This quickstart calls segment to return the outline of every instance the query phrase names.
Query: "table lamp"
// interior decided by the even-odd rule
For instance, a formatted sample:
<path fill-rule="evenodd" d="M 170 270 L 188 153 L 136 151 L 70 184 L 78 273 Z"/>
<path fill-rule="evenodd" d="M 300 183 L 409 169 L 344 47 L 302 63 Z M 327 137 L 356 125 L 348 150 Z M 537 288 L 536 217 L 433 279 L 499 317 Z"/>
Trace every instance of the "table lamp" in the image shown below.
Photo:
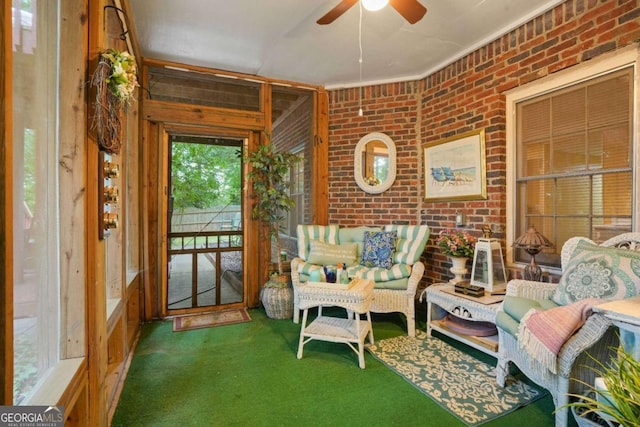
<path fill-rule="evenodd" d="M 540 281 L 542 276 L 542 271 L 535 261 L 535 256 L 545 248 L 550 248 L 554 246 L 548 239 L 537 231 L 534 226 L 530 226 L 526 233 L 517 238 L 514 242 L 512 246 L 516 248 L 524 249 L 531 257 L 530 264 L 524 268 L 524 280 Z"/>

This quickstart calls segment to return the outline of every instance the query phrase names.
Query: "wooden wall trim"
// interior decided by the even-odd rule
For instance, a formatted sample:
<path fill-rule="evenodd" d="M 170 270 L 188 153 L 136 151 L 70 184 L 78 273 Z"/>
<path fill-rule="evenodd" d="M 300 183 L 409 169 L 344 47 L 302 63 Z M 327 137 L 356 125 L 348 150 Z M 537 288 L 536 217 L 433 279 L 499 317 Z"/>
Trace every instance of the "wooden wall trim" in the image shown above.
<path fill-rule="evenodd" d="M 12 208 L 13 204 L 12 155 L 12 93 L 11 86 L 12 78 L 11 33 L 12 27 L 11 2 L 3 2 L 0 11 L 0 40 L 2 51 L 0 55 L 0 134 L 4 142 L 0 146 L 0 278 L 2 282 L 0 289 L 0 339 L 3 345 L 3 350 L 0 355 L 0 371 L 4 385 L 0 388 L 0 401 L 4 405 L 9 405 L 13 403 L 13 283 L 13 221 Z"/>
<path fill-rule="evenodd" d="M 312 171 L 313 187 L 313 223 L 325 225 L 328 224 L 328 208 L 329 204 L 328 189 L 328 163 L 329 127 L 328 106 L 329 102 L 327 92 L 323 90 L 315 95 L 316 109 L 316 114 L 314 118 L 314 128 L 315 132 L 314 145 L 314 166 Z"/>
<path fill-rule="evenodd" d="M 252 218 L 253 191 L 249 182 L 245 180 L 244 184 L 247 190 L 244 193 L 243 210 L 244 208 L 243 216 L 245 219 L 244 234 L 243 241 L 245 242 L 244 271 L 244 277 L 247 300 L 247 306 L 254 307 L 259 305 L 259 288 L 262 283 L 263 271 L 263 267 L 259 264 L 261 256 L 257 255 L 262 253 L 260 241 L 261 231 L 260 222 Z M 245 147 L 244 153 L 249 153 L 256 150 L 260 143 L 260 134 L 257 132 L 252 132 Z M 244 163 L 244 176 L 246 177 L 250 169 L 250 164 Z M 258 269 L 250 267 L 258 265 Z"/>
<path fill-rule="evenodd" d="M 65 415 L 67 418 L 65 425 L 81 426 L 89 423 L 88 414 L 88 382 L 87 373 L 88 369 L 86 361 L 84 357 L 80 366 L 66 388 L 58 404 L 65 406 Z"/>
<path fill-rule="evenodd" d="M 85 212 L 86 192 L 84 177 L 87 118 L 88 116 L 86 74 L 88 43 L 87 22 L 85 18 L 88 10 L 85 2 L 64 2 L 62 5 L 64 17 L 70 22 L 77 22 L 79 25 L 61 25 L 61 39 L 67 45 L 75 46 L 75 49 L 61 49 L 61 73 L 69 78 L 60 79 L 60 106 L 74 106 L 65 110 L 60 116 L 59 150 L 58 161 L 61 166 L 59 174 L 59 204 L 64 207 L 65 215 L 60 215 L 60 245 L 65 254 L 60 260 L 60 298 L 68 303 L 61 304 L 60 322 L 62 326 L 61 355 L 63 359 L 84 357 L 86 355 L 85 300 L 79 297 L 85 293 L 85 252 L 86 239 L 82 233 L 77 233 L 77 224 L 83 224 L 85 215 L 95 215 L 95 212 Z"/>
<path fill-rule="evenodd" d="M 220 108 L 204 106 L 198 106 L 145 99 L 143 106 L 143 117 L 147 120 L 154 122 L 175 123 L 208 126 L 215 126 L 240 129 L 255 130 L 263 130 L 265 127 L 264 113 L 260 112 L 242 111 Z"/>
<path fill-rule="evenodd" d="M 192 125 L 188 125 L 169 123 L 164 126 L 165 131 L 169 134 L 180 134 L 194 136 L 201 136 L 208 137 L 214 134 L 222 135 L 225 137 L 233 137 L 245 139 L 250 135 L 250 131 L 220 127 L 205 127 Z"/>
<path fill-rule="evenodd" d="M 158 171 L 158 152 L 159 124 L 147 121 L 142 130 L 143 183 L 141 188 L 143 221 L 143 250 L 144 284 L 144 315 L 145 321 L 160 317 L 157 284 L 160 277 L 158 267 L 158 255 L 159 239 L 158 222 L 158 201 L 159 185 L 157 181 Z"/>
<path fill-rule="evenodd" d="M 193 65 L 162 60 L 150 58 L 144 58 L 143 64 L 148 67 L 166 67 L 168 68 L 179 69 L 212 75 L 221 75 L 253 82 L 266 83 L 272 83 L 279 86 L 294 87 L 301 89 L 320 91 L 325 89 L 321 86 L 292 81 L 267 78 L 255 75 L 209 68 Z"/>
<path fill-rule="evenodd" d="M 252 277 L 248 284 L 250 288 L 248 296 L 250 306 L 258 306 L 258 298 L 260 286 L 267 281 L 269 272 L 271 265 L 271 236 L 269 232 L 268 226 L 255 219 L 250 213 L 246 219 L 252 223 L 256 223 L 254 227 L 259 232 L 253 235 L 258 237 L 258 251 L 254 252 L 250 251 L 249 254 L 254 253 L 258 253 L 259 277 Z M 262 95 L 260 108 L 264 115 L 265 126 L 264 131 L 260 133 L 260 145 L 266 144 L 270 142 L 268 135 L 272 135 L 272 126 L 273 120 L 271 107 L 273 100 L 271 86 L 267 84 L 263 84 L 261 90 Z M 251 184 L 248 188 L 249 202 L 249 211 L 252 212 L 254 200 L 253 190 Z M 247 156 L 259 147 L 255 145 L 247 152 Z"/>
<path fill-rule="evenodd" d="M 166 317 L 168 305 L 167 284 L 169 279 L 167 267 L 168 263 L 168 245 L 171 244 L 167 241 L 168 231 L 168 203 L 169 161 L 169 136 L 164 126 L 160 123 L 156 143 L 158 154 L 158 172 L 156 176 L 156 187 L 158 194 L 158 210 L 157 214 L 158 228 L 160 239 L 160 243 L 157 247 L 157 257 L 158 263 L 155 269 L 158 273 L 156 277 L 160 278 L 155 289 L 160 291 L 160 313 L 162 318 Z"/>
<path fill-rule="evenodd" d="M 97 185 L 98 179 L 98 156 L 99 148 L 97 142 L 92 134 L 88 131 L 85 157 L 86 183 L 96 184 L 93 189 L 87 189 L 86 208 L 84 234 L 86 241 L 86 289 L 87 305 L 86 310 L 88 349 L 88 375 L 89 419 L 90 425 L 97 426 L 106 426 L 108 410 L 105 382 L 108 360 L 106 299 L 104 277 L 105 251 L 104 242 L 98 241 L 98 231 L 99 227 L 97 215 L 98 197 Z M 100 52 L 104 49 L 106 42 L 106 19 L 104 10 L 107 0 L 94 0 L 88 5 L 89 17 L 89 72 L 93 71 L 97 65 Z M 89 99 L 94 99 L 95 95 L 93 89 L 89 95 Z M 91 102 L 89 117 L 92 117 Z"/>

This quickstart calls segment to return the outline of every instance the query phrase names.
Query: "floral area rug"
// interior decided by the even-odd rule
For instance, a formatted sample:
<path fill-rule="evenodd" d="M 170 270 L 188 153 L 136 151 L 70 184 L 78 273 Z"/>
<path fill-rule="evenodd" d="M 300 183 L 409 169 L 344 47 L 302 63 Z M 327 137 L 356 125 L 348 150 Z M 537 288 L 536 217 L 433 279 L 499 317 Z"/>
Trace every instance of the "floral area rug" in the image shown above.
<path fill-rule="evenodd" d="M 504 388 L 498 386 L 495 379 L 495 368 L 456 349 L 438 338 L 427 338 L 425 333 L 417 332 L 416 338 L 401 336 L 383 340 L 367 347 L 372 355 L 469 426 L 476 426 L 497 418 L 542 397 L 547 393 L 519 381 L 513 381 Z"/>

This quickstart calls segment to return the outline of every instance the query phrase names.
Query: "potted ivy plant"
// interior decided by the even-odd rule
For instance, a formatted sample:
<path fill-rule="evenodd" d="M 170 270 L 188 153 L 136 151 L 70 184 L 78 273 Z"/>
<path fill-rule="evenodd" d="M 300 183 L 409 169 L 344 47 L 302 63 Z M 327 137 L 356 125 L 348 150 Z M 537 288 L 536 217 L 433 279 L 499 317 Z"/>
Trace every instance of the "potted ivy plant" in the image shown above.
<path fill-rule="evenodd" d="M 296 203 L 290 195 L 288 175 L 291 168 L 300 160 L 299 156 L 285 150 L 278 151 L 271 141 L 270 135 L 266 133 L 266 141 L 244 159 L 251 165 L 251 169 L 247 176 L 250 180 L 255 201 L 252 210 L 252 217 L 262 222 L 267 228 L 269 238 L 274 240 L 276 249 L 278 270 L 263 287 L 261 294 L 261 300 L 269 317 L 278 318 L 287 318 L 292 316 L 293 310 L 293 295 L 289 283 L 289 276 L 284 274 L 282 260 L 279 255 L 281 251 L 281 245 L 279 229 L 281 221 L 285 219 L 287 214 Z M 284 302 L 284 307 L 279 306 Z"/>
<path fill-rule="evenodd" d="M 604 389 L 597 388 L 593 385 L 579 381 L 587 387 L 588 393 L 584 396 L 571 394 L 580 400 L 567 404 L 572 410 L 579 426 L 617 425 L 626 426 L 639 426 L 640 414 L 640 361 L 636 359 L 626 350 L 621 346 L 616 349 L 616 356 L 609 365 L 597 360 L 598 367 L 592 368 L 598 377 L 603 378 Z"/>

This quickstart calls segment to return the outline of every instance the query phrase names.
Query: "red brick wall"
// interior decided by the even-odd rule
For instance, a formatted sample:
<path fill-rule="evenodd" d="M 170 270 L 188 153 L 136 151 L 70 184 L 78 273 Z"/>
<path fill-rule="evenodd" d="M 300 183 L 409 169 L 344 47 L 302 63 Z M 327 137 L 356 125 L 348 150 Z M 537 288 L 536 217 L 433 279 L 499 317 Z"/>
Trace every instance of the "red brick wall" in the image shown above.
<path fill-rule="evenodd" d="M 364 113 L 362 117 L 358 116 L 359 100 L 357 88 L 330 93 L 329 147 L 329 213 L 330 223 L 336 223 L 347 226 L 360 225 L 371 225 L 391 223 L 416 223 L 420 221 L 419 210 L 422 196 L 416 190 L 420 176 L 420 159 L 416 133 L 419 101 L 420 97 L 417 93 L 418 82 L 392 84 L 364 88 L 363 108 Z M 390 136 L 396 145 L 397 155 L 397 177 L 392 187 L 382 194 L 369 194 L 362 191 L 357 185 L 354 178 L 354 151 L 358 142 L 362 137 L 371 132 L 383 132 Z"/>
<path fill-rule="evenodd" d="M 430 225 L 432 237 L 423 256 L 426 268 L 423 284 L 445 281 L 451 277 L 449 262 L 434 245 L 434 238 L 442 228 L 454 227 L 456 211 L 465 213 L 467 226 L 463 227 L 480 237 L 483 224 L 491 224 L 495 232 L 494 237 L 504 239 L 506 223 L 506 178 L 505 91 L 628 45 L 640 40 L 640 0 L 614 1 L 568 1 L 420 81 L 365 87 L 363 101 L 364 117 L 357 117 L 359 88 L 330 91 L 329 112 L 329 222 L 343 225 L 401 223 L 420 223 Z M 487 176 L 487 199 L 478 201 L 424 202 L 422 144 L 485 127 Z M 398 167 L 396 181 L 390 190 L 378 195 L 365 194 L 355 183 L 353 173 L 353 151 L 359 139 L 368 132 L 385 132 L 395 141 L 398 151 Z"/>

